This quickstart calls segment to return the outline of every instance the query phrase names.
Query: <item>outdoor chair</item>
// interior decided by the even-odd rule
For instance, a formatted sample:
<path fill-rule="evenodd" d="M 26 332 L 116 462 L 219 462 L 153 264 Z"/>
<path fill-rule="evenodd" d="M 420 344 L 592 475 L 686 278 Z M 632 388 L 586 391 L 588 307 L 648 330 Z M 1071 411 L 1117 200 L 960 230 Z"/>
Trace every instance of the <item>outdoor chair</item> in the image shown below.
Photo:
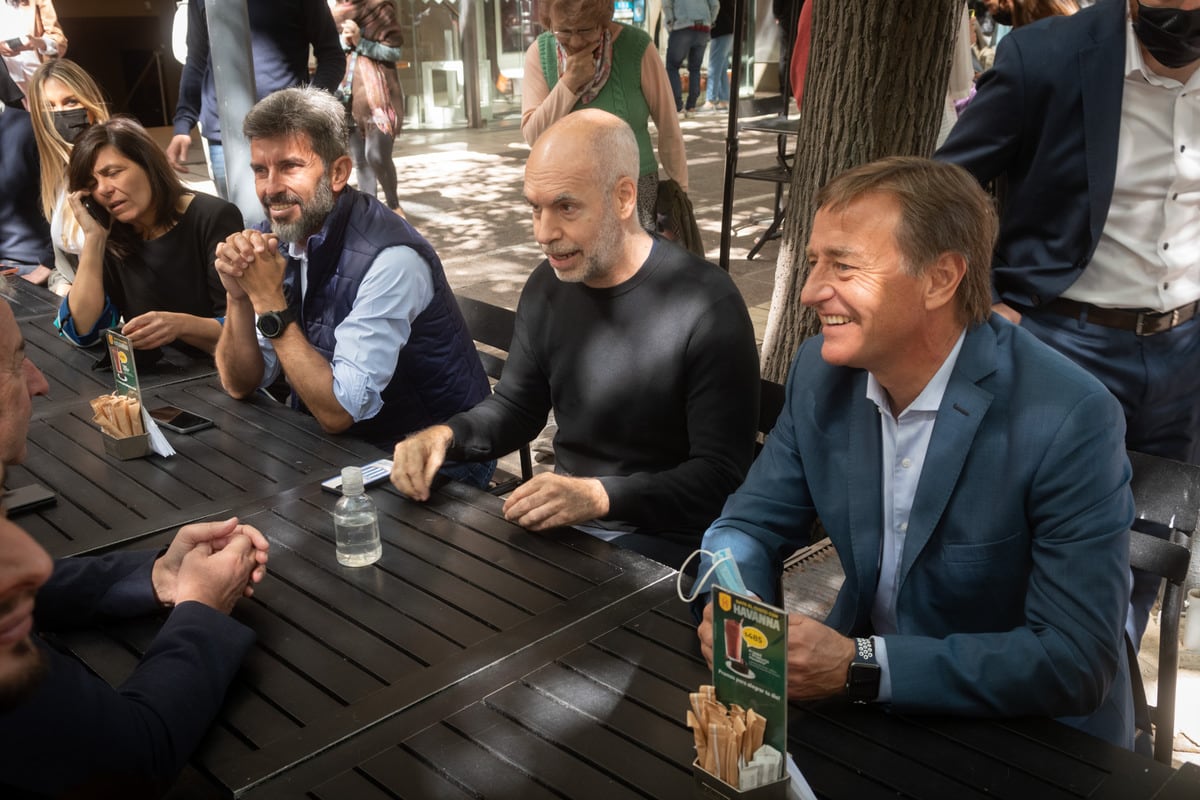
<path fill-rule="evenodd" d="M 778 417 L 783 408 L 785 400 L 785 386 L 763 378 L 760 382 L 760 396 L 758 426 L 759 442 L 756 446 L 756 454 L 760 451 L 766 437 L 774 427 Z"/>
<path fill-rule="evenodd" d="M 486 374 L 493 382 L 500 379 L 511 343 L 515 325 L 515 312 L 511 310 L 457 294 L 455 298 L 474 341 L 486 347 L 477 350 Z M 517 477 L 498 469 L 494 479 L 494 485 L 488 490 L 496 496 L 505 495 L 532 477 L 532 458 L 528 442 L 518 450 L 521 474 Z"/>
<path fill-rule="evenodd" d="M 1190 558 L 1188 537 L 1194 535 L 1200 513 L 1200 467 L 1131 451 L 1129 456 L 1133 472 L 1131 485 L 1134 495 L 1136 519 L 1130 537 L 1130 565 L 1166 579 L 1161 605 L 1157 692 L 1154 706 L 1150 706 L 1146 700 L 1135 652 L 1129 642 L 1131 678 L 1134 682 L 1135 705 L 1139 706 L 1139 727 L 1152 734 L 1154 758 L 1169 765 L 1172 760 L 1179 647 L 1179 628 Z M 1151 533 L 1140 532 L 1138 528 L 1158 529 Z M 1155 536 L 1166 529 L 1166 537 Z"/>

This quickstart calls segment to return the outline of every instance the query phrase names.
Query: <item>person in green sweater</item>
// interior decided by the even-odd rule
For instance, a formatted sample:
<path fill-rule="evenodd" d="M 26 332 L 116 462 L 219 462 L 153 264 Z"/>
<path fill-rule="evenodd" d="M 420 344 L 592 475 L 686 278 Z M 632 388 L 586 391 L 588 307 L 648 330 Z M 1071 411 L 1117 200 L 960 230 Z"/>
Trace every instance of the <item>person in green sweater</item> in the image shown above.
<path fill-rule="evenodd" d="M 659 165 L 686 193 L 688 186 L 687 161 L 673 94 L 662 59 L 645 31 L 613 21 L 613 0 L 550 0 L 540 4 L 540 21 L 545 30 L 526 52 L 522 97 L 522 135 L 532 147 L 545 130 L 570 112 L 589 107 L 608 111 L 627 122 L 637 138 L 639 155 L 638 192 L 638 218 L 644 228 L 654 230 Z M 659 137 L 657 159 L 647 124 L 652 118 Z"/>

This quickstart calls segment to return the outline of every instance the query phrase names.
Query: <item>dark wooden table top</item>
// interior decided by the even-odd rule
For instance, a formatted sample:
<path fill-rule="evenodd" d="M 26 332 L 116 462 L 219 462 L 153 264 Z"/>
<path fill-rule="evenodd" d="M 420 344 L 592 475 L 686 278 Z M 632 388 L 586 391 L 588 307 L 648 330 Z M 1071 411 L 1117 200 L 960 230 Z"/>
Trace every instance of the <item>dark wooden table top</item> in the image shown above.
<path fill-rule="evenodd" d="M 62 299 L 46 288 L 32 284 L 16 276 L 10 276 L 7 281 L 7 288 L 0 291 L 0 295 L 9 305 L 17 321 L 29 318 L 41 318 L 52 319 L 56 314 Z"/>
<path fill-rule="evenodd" d="M 262 529 L 272 543 L 268 576 L 250 601 L 240 602 L 234 615 L 256 631 L 258 639 L 228 697 L 225 707 L 193 762 L 195 769 L 229 794 L 239 794 L 288 772 L 335 745 L 397 718 L 412 732 L 438 721 L 449 711 L 439 698 L 459 697 L 458 708 L 478 700 L 476 686 L 507 683 L 546 659 L 540 642 L 563 639 L 564 630 L 583 641 L 608 626 L 615 607 L 626 617 L 663 599 L 671 573 L 668 568 L 575 531 L 534 534 L 502 520 L 499 499 L 464 486 L 448 485 L 427 504 L 415 504 L 382 487 L 370 491 L 380 508 L 384 553 L 377 565 L 359 569 L 341 567 L 335 561 L 331 509 L 336 497 L 311 484 L 268 501 L 233 507 L 243 520 Z M 158 629 L 159 619 L 114 622 L 102 631 L 65 635 L 61 640 L 105 679 L 117 684 L 130 672 Z M 169 532 L 141 543 L 152 547 L 167 542 Z"/>
<path fill-rule="evenodd" d="M 698 653 L 693 623 L 669 584 L 652 586 L 637 601 L 615 606 L 548 640 L 486 675 L 473 676 L 451 691 L 405 710 L 247 793 L 256 800 L 308 797 L 323 800 L 383 800 L 387 798 L 571 798 L 605 800 L 616 798 L 688 798 L 694 795 L 692 735 L 684 724 L 688 692 L 711 678 Z M 789 748 L 816 794 L 825 800 L 872 800 L 876 798 L 1011 798 L 1015 800 L 1054 798 L 1103 798 L 1113 800 L 1198 796 L 1196 779 L 1048 720 L 978 721 L 890 714 L 878 707 L 831 702 L 790 708 Z"/>
<path fill-rule="evenodd" d="M 143 401 L 151 406 L 173 404 L 213 420 L 214 427 L 189 435 L 162 431 L 177 452 L 169 459 L 156 455 L 124 461 L 108 455 L 86 399 L 58 403 L 48 412 L 36 413 L 28 434 L 28 456 L 22 465 L 8 468 L 5 484 L 11 489 L 37 482 L 58 492 L 57 505 L 15 517 L 54 557 L 86 553 L 136 539 L 201 518 L 223 517 L 250 501 L 281 496 L 290 489 L 334 476 L 345 466 L 361 464 L 386 456 L 382 451 L 347 437 L 327 437 L 311 417 L 261 397 L 239 402 L 224 394 L 215 378 L 203 378 L 143 391 Z"/>
<path fill-rule="evenodd" d="M 50 316 L 40 316 L 35 318 L 19 320 L 19 326 L 26 343 L 26 354 L 46 377 L 49 387 L 48 396 L 35 399 L 33 409 L 35 418 L 54 414 L 66 405 L 81 399 L 87 400 L 114 391 L 115 379 L 106 360 L 97 365 L 97 360 L 104 357 L 105 351 L 102 347 L 79 348 L 60 336 Z M 217 374 L 214 364 L 209 356 L 166 346 L 158 358 L 140 353 L 136 356 L 139 384 L 145 390 Z"/>
<path fill-rule="evenodd" d="M 67 372 L 56 380 L 77 392 L 36 401 L 26 464 L 9 470 L 9 487 L 38 481 L 58 491 L 57 506 L 17 518 L 56 557 L 128 546 L 161 547 L 184 522 L 235 515 L 265 531 L 272 544 L 269 578 L 234 613 L 259 636 L 211 731 L 181 782 L 188 797 L 319 798 L 671 798 L 692 796 L 692 736 L 684 724 L 687 692 L 711 678 L 698 653 L 693 621 L 675 594 L 672 570 L 572 530 L 535 534 L 503 521 L 498 498 L 453 483 L 440 489 L 429 504 L 412 503 L 385 486 L 370 490 L 381 511 L 384 556 L 376 566 L 354 570 L 336 564 L 330 514 L 335 497 L 318 486 L 343 466 L 371 461 L 383 454 L 353 439 L 325 436 L 312 418 L 259 398 L 245 403 L 228 397 L 213 377 L 169 376 L 145 389 L 146 403 L 177 405 L 215 420 L 215 427 L 189 436 L 166 433 L 178 455 L 120 461 L 106 454 L 83 394 Z M 990 722 L 896 716 L 876 707 L 831 703 L 792 708 L 788 747 L 821 798 L 1161 798 L 1200 797 L 1196 776 L 1120 750 L 1047 720 Z M 60 640 L 106 680 L 117 684 L 130 673 L 162 623 L 154 618 L 112 622 L 102 629 L 63 635 Z M 38 363 L 52 374 L 77 351 L 55 337 Z M 23 323 L 34 350 L 45 326 Z"/>

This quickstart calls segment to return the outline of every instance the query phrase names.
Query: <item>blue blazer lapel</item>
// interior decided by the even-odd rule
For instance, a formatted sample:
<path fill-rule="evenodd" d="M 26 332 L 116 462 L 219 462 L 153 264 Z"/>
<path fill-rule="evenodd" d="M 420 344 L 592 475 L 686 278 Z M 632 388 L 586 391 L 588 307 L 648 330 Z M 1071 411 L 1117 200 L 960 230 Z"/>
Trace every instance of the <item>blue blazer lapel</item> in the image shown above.
<path fill-rule="evenodd" d="M 987 323 L 969 330 L 940 406 L 910 514 L 898 580 L 901 589 L 916 559 L 927 544 L 943 513 L 956 485 L 978 429 L 993 399 L 993 395 L 980 387 L 978 382 L 996 370 L 996 334 Z"/>
<path fill-rule="evenodd" d="M 1092 247 L 1098 242 L 1110 206 L 1115 180 L 1125 64 L 1125 40 L 1126 11 L 1123 3 L 1112 3 L 1087 34 L 1089 44 L 1081 48 L 1078 55 L 1079 80 L 1083 109 L 1083 131 L 1090 212 Z"/>
<path fill-rule="evenodd" d="M 848 421 L 848 453 L 852 463 L 867 465 L 864 469 L 847 469 L 848 520 L 854 569 L 853 573 L 858 583 L 857 600 L 854 616 L 855 630 L 869 615 L 878 581 L 879 558 L 882 541 L 882 519 L 881 433 L 878 408 L 866 397 L 866 373 L 862 372 L 856 381 Z"/>

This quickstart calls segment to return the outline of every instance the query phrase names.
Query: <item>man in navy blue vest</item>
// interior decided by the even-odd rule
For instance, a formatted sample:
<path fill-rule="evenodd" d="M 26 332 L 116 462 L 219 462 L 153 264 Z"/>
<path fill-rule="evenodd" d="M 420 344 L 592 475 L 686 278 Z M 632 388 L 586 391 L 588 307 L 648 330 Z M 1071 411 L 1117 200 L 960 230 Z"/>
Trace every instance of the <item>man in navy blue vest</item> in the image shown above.
<path fill-rule="evenodd" d="M 352 166 L 344 110 L 329 93 L 309 87 L 278 91 L 258 103 L 243 121 L 257 190 L 267 216 L 263 229 L 235 233 L 216 249 L 216 266 L 228 293 L 227 318 L 215 355 L 223 386 L 233 397 L 244 398 L 275 381 L 281 370 L 290 386 L 294 405 L 311 413 L 328 433 L 350 432 L 387 450 L 411 432 L 442 421 L 487 397 L 489 386 L 470 335 L 434 250 L 407 222 L 373 198 L 347 186 Z M 446 466 L 442 474 L 486 487 L 493 464 Z"/>

